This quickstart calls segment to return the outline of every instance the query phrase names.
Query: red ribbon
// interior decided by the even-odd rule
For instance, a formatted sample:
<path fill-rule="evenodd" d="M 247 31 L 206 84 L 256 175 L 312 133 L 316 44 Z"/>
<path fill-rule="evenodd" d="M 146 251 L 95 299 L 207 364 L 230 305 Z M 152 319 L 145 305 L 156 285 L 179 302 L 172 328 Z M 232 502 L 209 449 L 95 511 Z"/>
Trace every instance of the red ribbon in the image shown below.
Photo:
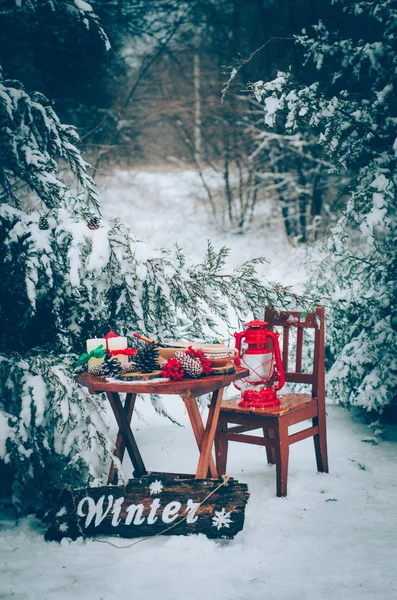
<path fill-rule="evenodd" d="M 105 339 L 116 338 L 114 337 L 119 337 L 114 331 L 110 330 L 108 334 L 105 337 Z"/>
<path fill-rule="evenodd" d="M 106 349 L 109 353 L 108 341 L 109 339 L 119 337 L 113 330 L 110 330 L 106 336 L 104 336 L 104 338 L 106 342 Z"/>
<path fill-rule="evenodd" d="M 126 348 L 124 349 L 119 349 L 108 351 L 110 355 L 120 355 L 133 356 L 136 354 L 137 350 L 134 348 Z"/>

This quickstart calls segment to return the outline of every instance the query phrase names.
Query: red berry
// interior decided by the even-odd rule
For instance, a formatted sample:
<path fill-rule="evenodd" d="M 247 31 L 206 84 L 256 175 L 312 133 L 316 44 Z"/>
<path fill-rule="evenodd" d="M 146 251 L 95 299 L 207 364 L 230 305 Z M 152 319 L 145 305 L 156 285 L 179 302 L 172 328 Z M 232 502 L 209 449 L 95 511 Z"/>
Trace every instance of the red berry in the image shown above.
<path fill-rule="evenodd" d="M 182 367 L 181 363 L 174 358 L 170 358 L 164 365 L 162 369 L 162 373 L 163 377 L 172 379 L 177 380 L 183 379 L 184 375 L 184 371 Z"/>
<path fill-rule="evenodd" d="M 204 358 L 204 352 L 200 350 L 193 349 L 192 346 L 189 346 L 186 350 L 186 354 L 194 358 L 198 358 L 200 359 Z"/>

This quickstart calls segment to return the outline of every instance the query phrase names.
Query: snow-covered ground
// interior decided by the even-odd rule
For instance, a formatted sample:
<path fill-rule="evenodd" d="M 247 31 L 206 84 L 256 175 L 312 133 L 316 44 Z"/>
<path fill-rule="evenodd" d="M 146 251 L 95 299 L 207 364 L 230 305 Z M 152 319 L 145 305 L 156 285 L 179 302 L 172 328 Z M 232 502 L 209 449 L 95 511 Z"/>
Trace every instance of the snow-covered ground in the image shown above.
<path fill-rule="evenodd" d="M 160 597 L 164 600 L 194 599 L 227 600 L 308 600 L 347 599 L 390 600 L 397 597 L 396 562 L 397 555 L 396 482 L 397 434 L 390 428 L 387 438 L 376 445 L 365 443 L 371 440 L 370 431 L 353 414 L 331 404 L 328 408 L 328 427 L 330 474 L 317 474 L 312 440 L 307 440 L 291 446 L 288 497 L 281 499 L 275 497 L 275 468 L 267 466 L 265 448 L 230 443 L 228 473 L 248 485 L 251 493 L 244 530 L 231 541 L 210 541 L 204 536 L 152 538 L 132 547 L 121 549 L 94 540 L 56 543 L 44 542 L 40 523 L 31 516 L 16 524 L 9 518 L 0 519 L 0 600 L 110 600 L 116 597 L 149 600 Z M 150 239 L 156 245 L 170 245 L 176 241 L 195 259 L 199 259 L 209 237 L 217 248 L 224 244 L 231 247 L 231 264 L 262 254 L 268 258 L 267 276 L 300 289 L 306 277 L 303 250 L 290 247 L 275 225 L 261 226 L 249 235 L 233 235 L 220 232 L 190 198 L 198 182 L 193 173 L 121 173 L 110 181 L 102 195 L 105 216 L 117 216 L 132 224 L 138 236 Z M 169 396 L 166 400 L 169 411 L 184 427 L 178 427 L 156 414 L 149 403 L 139 399 L 134 430 L 148 469 L 192 472 L 197 462 L 197 448 L 180 399 Z M 118 546 L 128 546 L 132 540 L 104 538 Z"/>
<path fill-rule="evenodd" d="M 397 441 L 381 441 L 376 447 L 362 442 L 368 435 L 368 430 L 340 407 L 330 406 L 328 412 L 330 474 L 317 474 L 312 441 L 307 440 L 291 446 L 288 496 L 282 499 L 275 497 L 275 468 L 267 466 L 265 448 L 230 443 L 228 473 L 249 486 L 251 497 L 247 506 L 245 528 L 232 541 L 211 541 L 202 536 L 152 538 L 130 548 L 120 549 L 93 540 L 56 543 L 44 542 L 39 522 L 27 517 L 17 526 L 5 521 L 0 530 L 0 598 L 10 600 L 111 600 L 122 597 L 137 600 L 151 600 L 159 597 L 165 600 L 263 600 L 337 600 L 390 600 L 396 597 L 396 507 L 397 485 L 395 474 L 397 455 Z M 135 421 L 136 436 L 148 469 L 191 471 L 197 461 L 197 449 L 180 400 L 174 398 L 173 412 L 186 427 L 176 427 L 162 417 L 154 415 L 149 405 L 141 401 L 138 407 L 143 420 Z M 128 546 L 133 540 L 105 538 L 118 546 Z"/>
<path fill-rule="evenodd" d="M 263 256 L 270 262 L 262 269 L 268 280 L 280 281 L 288 285 L 294 285 L 298 291 L 307 277 L 303 264 L 305 251 L 303 247 L 294 247 L 289 244 L 281 230 L 281 222 L 271 219 L 273 207 L 264 205 L 258 209 L 259 216 L 255 218 L 249 233 L 242 235 L 238 233 L 230 233 L 227 227 L 222 227 L 222 213 L 220 209 L 217 224 L 211 218 L 205 205 L 205 196 L 199 177 L 195 171 L 143 172 L 122 171 L 115 175 L 101 178 L 102 190 L 100 196 L 104 218 L 118 218 L 130 224 L 137 237 L 149 240 L 158 246 L 172 247 L 177 242 L 189 256 L 197 261 L 202 258 L 209 238 L 217 249 L 224 245 L 230 248 L 230 265 L 237 264 L 257 256 Z M 220 180 L 213 177 L 211 183 L 213 191 L 220 185 Z"/>

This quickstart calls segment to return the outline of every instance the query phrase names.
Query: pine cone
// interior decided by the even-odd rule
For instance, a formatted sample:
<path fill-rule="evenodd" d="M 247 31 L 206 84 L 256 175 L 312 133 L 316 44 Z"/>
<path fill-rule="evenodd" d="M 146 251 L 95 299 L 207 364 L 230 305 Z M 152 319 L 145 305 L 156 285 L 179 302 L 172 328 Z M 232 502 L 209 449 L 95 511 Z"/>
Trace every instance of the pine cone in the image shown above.
<path fill-rule="evenodd" d="M 87 219 L 87 225 L 89 229 L 94 230 L 98 229 L 100 225 L 100 219 L 98 216 L 92 215 Z"/>
<path fill-rule="evenodd" d="M 102 364 L 97 364 L 99 365 L 94 365 L 90 367 L 89 366 L 88 372 L 93 375 L 97 376 L 101 376 L 102 374 Z"/>
<path fill-rule="evenodd" d="M 38 222 L 38 226 L 40 230 L 47 230 L 49 229 L 49 225 L 48 218 L 46 215 L 41 215 Z"/>
<path fill-rule="evenodd" d="M 146 344 L 137 351 L 134 357 L 134 362 L 136 366 L 137 371 L 145 373 L 149 373 L 155 370 L 159 369 L 159 353 L 156 344 Z"/>
<path fill-rule="evenodd" d="M 9 353 L 8 358 L 13 362 L 18 362 L 23 358 L 21 354 L 17 351 L 13 350 Z"/>
<path fill-rule="evenodd" d="M 175 357 L 181 364 L 186 376 L 193 378 L 198 378 L 202 374 L 203 370 L 200 360 L 193 358 L 185 353 L 180 351 L 175 353 Z"/>
<path fill-rule="evenodd" d="M 129 362 L 122 365 L 122 372 L 124 373 L 128 373 L 136 371 L 136 366 L 133 362 Z"/>
<path fill-rule="evenodd" d="M 115 357 L 110 355 L 106 355 L 104 359 L 104 363 L 102 365 L 102 375 L 106 377 L 112 376 L 116 376 L 122 373 L 122 366 L 119 360 Z"/>

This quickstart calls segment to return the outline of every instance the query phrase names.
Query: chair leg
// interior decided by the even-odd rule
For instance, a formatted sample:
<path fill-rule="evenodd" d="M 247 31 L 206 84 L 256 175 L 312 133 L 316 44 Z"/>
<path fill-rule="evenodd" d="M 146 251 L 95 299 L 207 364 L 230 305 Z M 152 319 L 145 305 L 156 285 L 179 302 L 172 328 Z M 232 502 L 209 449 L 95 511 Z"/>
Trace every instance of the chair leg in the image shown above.
<path fill-rule="evenodd" d="M 267 460 L 268 464 L 271 465 L 275 464 L 276 460 L 275 453 L 275 448 L 266 446 L 266 450 Z M 274 433 L 272 429 L 268 428 L 262 428 L 263 430 L 263 434 L 265 439 L 274 439 Z"/>
<path fill-rule="evenodd" d="M 278 422 L 277 428 L 275 431 L 275 439 L 276 443 L 275 447 L 276 469 L 276 488 L 278 497 L 283 497 L 287 495 L 287 487 L 288 469 L 289 453 L 288 424 L 281 419 Z"/>
<path fill-rule="evenodd" d="M 228 440 L 223 433 L 227 432 L 227 423 L 222 422 L 220 421 L 218 425 L 217 431 L 215 437 L 215 454 L 217 471 L 219 476 L 220 476 L 226 473 L 227 460 L 228 448 Z"/>
<path fill-rule="evenodd" d="M 317 467 L 317 471 L 329 473 L 328 462 L 327 443 L 326 428 L 326 424 L 325 413 L 317 417 L 313 418 L 313 426 L 318 426 L 319 433 L 313 436 Z"/>

